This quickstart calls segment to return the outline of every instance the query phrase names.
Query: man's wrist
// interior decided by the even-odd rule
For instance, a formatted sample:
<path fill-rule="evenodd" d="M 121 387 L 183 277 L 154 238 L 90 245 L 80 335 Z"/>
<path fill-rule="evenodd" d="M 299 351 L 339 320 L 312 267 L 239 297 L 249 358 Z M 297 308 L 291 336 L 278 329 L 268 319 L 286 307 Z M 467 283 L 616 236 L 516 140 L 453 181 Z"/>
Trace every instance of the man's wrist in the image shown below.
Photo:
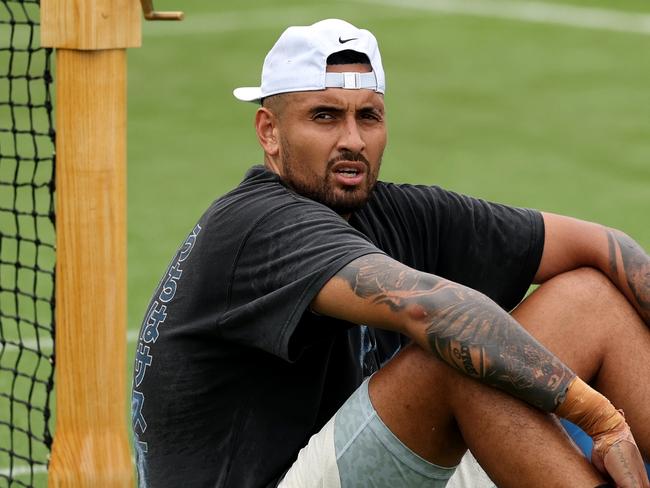
<path fill-rule="evenodd" d="M 613 406 L 609 400 L 576 376 L 569 385 L 564 399 L 555 411 L 557 415 L 574 423 L 592 437 L 611 431 L 625 421 L 623 415 Z"/>

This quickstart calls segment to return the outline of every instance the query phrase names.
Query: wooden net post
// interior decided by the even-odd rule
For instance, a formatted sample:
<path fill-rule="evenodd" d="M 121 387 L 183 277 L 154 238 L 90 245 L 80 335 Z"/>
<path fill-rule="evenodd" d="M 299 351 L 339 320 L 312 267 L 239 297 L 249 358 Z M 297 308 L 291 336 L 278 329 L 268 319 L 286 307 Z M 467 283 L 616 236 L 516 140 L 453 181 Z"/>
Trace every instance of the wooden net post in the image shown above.
<path fill-rule="evenodd" d="M 126 48 L 141 46 L 141 10 L 137 0 L 41 0 L 41 41 L 43 46 L 56 48 L 56 146 L 57 156 L 56 179 L 57 256 L 56 273 L 56 427 L 49 472 L 49 486 L 82 487 L 124 487 L 133 485 L 133 471 L 127 433 L 126 402 Z"/>

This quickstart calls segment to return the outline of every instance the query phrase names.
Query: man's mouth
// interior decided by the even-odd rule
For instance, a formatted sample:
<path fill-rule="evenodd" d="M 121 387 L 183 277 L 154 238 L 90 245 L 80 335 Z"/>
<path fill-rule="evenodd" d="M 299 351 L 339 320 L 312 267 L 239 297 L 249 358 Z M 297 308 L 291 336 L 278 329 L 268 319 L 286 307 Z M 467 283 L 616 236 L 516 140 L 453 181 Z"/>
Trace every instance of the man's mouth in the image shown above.
<path fill-rule="evenodd" d="M 336 181 L 340 184 L 346 186 L 355 186 L 360 184 L 364 179 L 366 172 L 366 166 L 363 162 L 357 161 L 339 161 L 333 165 L 332 170 L 334 172 Z"/>
<path fill-rule="evenodd" d="M 335 172 L 345 176 L 352 177 L 356 176 L 360 172 L 356 169 L 352 168 L 342 168 L 338 170 Z"/>

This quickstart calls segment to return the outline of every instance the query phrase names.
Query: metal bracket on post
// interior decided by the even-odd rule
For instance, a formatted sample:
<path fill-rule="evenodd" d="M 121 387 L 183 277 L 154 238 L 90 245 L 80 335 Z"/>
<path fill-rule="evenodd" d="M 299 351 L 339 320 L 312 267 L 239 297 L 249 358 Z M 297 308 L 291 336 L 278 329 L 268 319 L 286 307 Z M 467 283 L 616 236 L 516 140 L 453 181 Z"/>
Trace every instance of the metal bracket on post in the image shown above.
<path fill-rule="evenodd" d="M 153 4 L 153 0 L 141 0 L 142 9 L 146 20 L 172 20 L 179 21 L 184 19 L 184 13 L 179 11 L 162 12 L 158 12 L 154 10 Z"/>

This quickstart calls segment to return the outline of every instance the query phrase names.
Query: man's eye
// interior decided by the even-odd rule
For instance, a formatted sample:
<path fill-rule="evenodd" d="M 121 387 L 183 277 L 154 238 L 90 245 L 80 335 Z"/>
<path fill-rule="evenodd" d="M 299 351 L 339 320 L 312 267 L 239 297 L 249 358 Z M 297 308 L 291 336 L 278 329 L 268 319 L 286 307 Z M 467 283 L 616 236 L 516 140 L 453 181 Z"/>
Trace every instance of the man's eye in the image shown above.
<path fill-rule="evenodd" d="M 362 114 L 361 118 L 367 120 L 373 120 L 377 121 L 381 120 L 381 118 L 379 114 L 372 112 L 367 112 Z"/>
<path fill-rule="evenodd" d="M 334 118 L 332 114 L 324 112 L 321 112 L 314 114 L 313 119 L 316 120 L 331 120 Z"/>

